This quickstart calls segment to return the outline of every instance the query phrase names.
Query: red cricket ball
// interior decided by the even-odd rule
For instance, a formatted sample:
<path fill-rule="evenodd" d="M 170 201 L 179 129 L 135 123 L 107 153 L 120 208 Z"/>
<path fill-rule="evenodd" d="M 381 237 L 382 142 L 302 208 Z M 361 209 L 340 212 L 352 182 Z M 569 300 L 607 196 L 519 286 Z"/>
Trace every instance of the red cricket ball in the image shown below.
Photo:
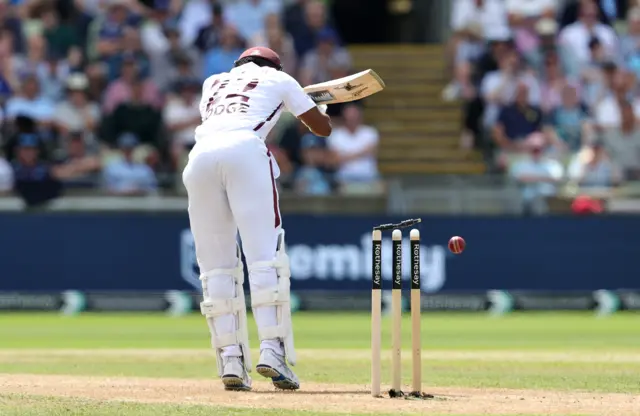
<path fill-rule="evenodd" d="M 455 236 L 450 239 L 448 243 L 448 247 L 451 252 L 455 254 L 459 254 L 463 252 L 465 248 L 466 244 L 465 240 L 461 237 L 457 236 Z"/>

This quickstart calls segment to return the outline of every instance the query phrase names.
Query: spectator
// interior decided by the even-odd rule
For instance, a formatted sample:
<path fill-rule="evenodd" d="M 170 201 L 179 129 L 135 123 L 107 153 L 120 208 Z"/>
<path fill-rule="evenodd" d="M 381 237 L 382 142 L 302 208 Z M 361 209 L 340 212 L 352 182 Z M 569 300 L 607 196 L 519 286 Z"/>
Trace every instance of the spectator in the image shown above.
<path fill-rule="evenodd" d="M 547 118 L 545 122 L 545 132 L 548 134 L 557 150 L 564 154 L 575 154 L 586 144 L 590 143 L 593 135 L 593 127 L 589 119 L 586 107 L 580 103 L 576 87 L 569 85 L 565 85 L 562 91 L 562 100 L 561 105 L 554 109 Z"/>
<path fill-rule="evenodd" d="M 447 101 L 451 101 L 462 97 L 467 103 L 469 98 L 476 95 L 473 86 L 473 79 L 472 79 L 474 68 L 485 52 L 485 43 L 483 40 L 482 28 L 479 24 L 474 22 L 463 28 L 458 33 L 459 37 L 454 60 L 453 65 L 454 80 L 447 86 L 443 92 L 443 98 Z"/>
<path fill-rule="evenodd" d="M 227 23 L 237 28 L 241 37 L 247 40 L 251 39 L 259 33 L 264 32 L 266 17 L 271 14 L 278 14 L 280 11 L 279 2 L 270 0 L 235 0 L 237 1 L 227 4 L 224 10 L 224 16 Z"/>
<path fill-rule="evenodd" d="M 176 82 L 174 86 L 174 94 L 171 95 L 163 111 L 163 118 L 170 137 L 170 152 L 173 166 L 178 167 L 177 171 L 181 171 L 181 162 L 195 142 L 194 130 L 201 122 L 201 117 L 199 108 L 201 83 L 196 79 L 181 79 Z"/>
<path fill-rule="evenodd" d="M 72 47 L 78 47 L 80 44 L 80 39 L 78 31 L 73 22 L 66 21 L 62 21 L 58 12 L 54 7 L 50 6 L 42 12 L 41 18 L 44 30 L 43 35 L 47 42 L 50 52 L 52 52 L 57 56 L 67 56 Z"/>
<path fill-rule="evenodd" d="M 515 0 L 507 0 L 505 4 L 510 25 L 514 33 L 514 38 L 518 51 L 531 62 L 540 47 L 540 40 L 537 25 L 543 18 L 552 18 L 555 16 L 556 0 L 531 0 L 527 1 Z"/>
<path fill-rule="evenodd" d="M 139 34 L 135 29 L 127 28 L 124 32 L 122 41 L 123 45 L 119 53 L 113 54 L 104 60 L 107 66 L 109 82 L 115 80 L 122 72 L 122 68 L 125 62 L 134 61 L 136 65 L 138 73 L 145 78 L 150 76 L 151 70 L 151 63 L 149 57 L 143 50 Z"/>
<path fill-rule="evenodd" d="M 128 101 L 123 102 L 117 106 L 113 113 L 105 120 L 104 131 L 105 133 L 103 139 L 112 146 L 117 144 L 117 140 L 125 133 L 132 133 L 136 138 L 136 142 L 140 142 L 144 146 L 144 150 L 139 151 L 144 154 L 141 159 L 147 159 L 152 153 L 154 159 L 157 158 L 156 151 L 160 144 L 162 128 L 162 116 L 159 110 L 155 108 L 144 100 L 144 83 L 140 80 L 135 80 L 131 85 L 131 95 Z"/>
<path fill-rule="evenodd" d="M 351 66 L 351 59 L 348 51 L 337 44 L 338 40 L 337 34 L 331 29 L 324 29 L 318 33 L 318 45 L 316 49 L 309 52 L 305 56 L 301 67 L 300 80 L 302 85 L 308 85 L 322 82 L 346 76 Z"/>
<path fill-rule="evenodd" d="M 581 5 L 586 2 L 592 3 L 598 8 L 599 20 L 601 24 L 611 26 L 612 20 L 610 17 L 612 15 L 610 6 L 607 13 L 603 4 L 611 4 L 611 0 L 564 0 L 564 7 L 560 14 L 560 26 L 563 28 L 575 22 L 579 19 L 579 14 Z"/>
<path fill-rule="evenodd" d="M 299 120 L 296 120 L 284 129 L 278 145 L 282 158 L 286 158 L 286 164 L 292 166 L 294 172 L 303 165 L 301 142 L 301 137 L 309 131 L 306 125 Z"/>
<path fill-rule="evenodd" d="M 548 114 L 556 108 L 561 105 L 562 99 L 562 91 L 570 82 L 564 74 L 557 53 L 549 53 L 544 60 L 544 67 L 543 76 L 541 84 L 541 98 L 540 107 L 544 114 Z M 576 89 L 578 95 L 580 92 L 578 85 L 573 84 Z"/>
<path fill-rule="evenodd" d="M 611 61 L 607 61 L 600 63 L 596 61 L 584 70 L 582 75 L 582 79 L 584 87 L 584 100 L 590 111 L 593 113 L 597 105 L 604 99 L 611 94 L 614 81 L 619 71 L 617 65 Z"/>
<path fill-rule="evenodd" d="M 61 180 L 66 188 L 89 188 L 93 187 L 98 183 L 101 166 L 98 149 L 96 143 L 92 141 L 88 143 L 84 133 L 81 131 L 72 131 L 68 135 L 62 142 L 64 143 L 62 151 L 57 160 L 59 166 L 74 172 L 74 176 Z"/>
<path fill-rule="evenodd" d="M 290 35 L 286 33 L 280 23 L 280 16 L 273 14 L 267 17 L 267 21 L 265 31 L 254 37 L 249 45 L 254 46 L 260 46 L 267 47 L 275 51 L 280 57 L 283 66 L 288 73 L 294 75 L 297 73 L 297 58 L 293 40 Z"/>
<path fill-rule="evenodd" d="M 198 35 L 200 29 L 205 26 L 211 21 L 213 12 L 213 5 L 219 3 L 215 0 L 190 0 L 185 3 L 178 20 L 178 25 L 181 36 L 181 45 L 193 45 Z"/>
<path fill-rule="evenodd" d="M 542 130 L 542 113 L 539 108 L 530 104 L 528 86 L 524 83 L 520 83 L 517 87 L 515 101 L 511 104 L 509 104 L 500 109 L 498 119 L 493 130 L 493 138 L 499 150 L 497 157 L 497 162 L 499 167 L 504 168 L 511 164 L 513 160 L 530 147 L 529 140 Z"/>
<path fill-rule="evenodd" d="M 481 34 L 486 40 L 495 39 L 495 34 L 509 32 L 506 10 L 502 1 L 498 0 L 454 0 L 452 7 L 452 11 L 450 24 L 453 31 L 453 34 L 447 46 L 447 67 L 452 69 L 458 53 L 458 49 L 466 37 L 470 26 L 478 27 L 477 32 Z"/>
<path fill-rule="evenodd" d="M 580 5 L 579 20 L 562 29 L 559 35 L 559 41 L 568 51 L 572 51 L 575 59 L 581 66 L 588 63 L 590 56 L 588 45 L 591 39 L 596 38 L 602 43 L 605 51 L 609 57 L 615 57 L 617 52 L 617 36 L 614 30 L 610 27 L 599 22 L 599 11 L 597 5 L 592 1 L 583 1 Z"/>
<path fill-rule="evenodd" d="M 109 0 L 107 4 L 107 9 L 104 16 L 100 15 L 91 25 L 90 32 L 90 37 L 87 54 L 90 59 L 107 59 L 121 52 L 124 45 L 124 39 L 125 31 L 130 24 L 132 19 L 129 2 L 126 0 Z"/>
<path fill-rule="evenodd" d="M 629 101 L 629 94 L 633 87 L 634 78 L 632 74 L 628 74 L 618 71 L 613 79 L 612 92 L 595 105 L 594 112 L 595 123 L 599 129 L 605 131 L 612 128 L 619 129 L 621 125 L 621 110 L 620 105 Z M 630 102 L 636 117 L 640 117 L 640 100 L 634 97 Z"/>
<path fill-rule="evenodd" d="M 301 194 L 318 196 L 330 194 L 332 189 L 330 180 L 328 174 L 327 164 L 329 156 L 327 149 L 326 139 L 307 132 L 301 139 L 302 153 L 304 164 L 298 171 L 295 176 L 295 190 Z"/>
<path fill-rule="evenodd" d="M 211 21 L 207 24 L 201 27 L 194 42 L 194 45 L 200 53 L 204 53 L 220 45 L 220 40 L 225 23 L 224 23 L 222 7 L 218 4 L 214 4 L 212 7 L 211 17 Z"/>
<path fill-rule="evenodd" d="M 353 182 L 372 182 L 378 180 L 378 173 L 376 157 L 379 139 L 379 133 L 374 127 L 363 124 L 362 111 L 355 103 L 344 106 L 342 115 L 343 125 L 334 129 L 328 140 L 329 148 L 333 155 L 333 162 L 337 170 L 336 175 L 337 180 L 342 184 Z"/>
<path fill-rule="evenodd" d="M 626 64 L 631 71 L 633 71 L 636 77 L 640 77 L 640 7 L 636 7 L 629 11 L 628 18 L 628 29 L 626 35 L 623 36 L 621 40 L 621 52 Z"/>
<path fill-rule="evenodd" d="M 568 171 L 569 178 L 582 188 L 608 188 L 619 185 L 622 180 L 622 175 L 619 167 L 614 164 L 608 155 L 602 142 L 599 141 L 594 143 L 589 150 L 576 156 L 570 165 Z"/>
<path fill-rule="evenodd" d="M 41 144 L 37 135 L 33 134 L 23 134 L 18 137 L 17 144 L 15 151 L 15 158 L 12 163 L 13 167 L 15 182 L 15 190 L 25 202 L 28 207 L 35 207 L 46 203 L 58 197 L 62 194 L 62 184 L 59 179 L 70 177 L 74 174 L 70 169 L 52 166 L 46 162 L 40 159 L 40 150 Z"/>
<path fill-rule="evenodd" d="M 31 118 L 38 122 L 42 127 L 48 127 L 53 118 L 54 108 L 52 101 L 41 95 L 39 82 L 36 76 L 32 75 L 28 75 L 23 78 L 20 94 L 12 97 L 7 101 L 6 110 L 6 115 L 8 119 L 13 120 L 18 116 L 26 116 Z"/>
<path fill-rule="evenodd" d="M 0 196 L 6 195 L 10 193 L 13 189 L 14 185 L 14 176 L 12 168 L 10 163 L 0 154 Z"/>
<path fill-rule="evenodd" d="M 22 20 L 11 10 L 12 6 L 11 2 L 8 1 L 0 2 L 0 18 L 1 36 L 10 42 L 10 50 L 20 54 L 24 53 L 25 49 L 24 34 Z"/>
<path fill-rule="evenodd" d="M 557 191 L 557 186 L 560 182 L 563 176 L 563 169 L 560 163 L 548 157 L 544 156 L 545 143 L 542 135 L 537 135 L 530 140 L 528 148 L 528 156 L 521 159 L 512 164 L 509 174 L 521 188 L 521 194 L 523 205 L 523 210 L 525 214 L 542 214 L 546 212 L 548 208 L 546 202 L 546 198 L 555 195 Z"/>
<path fill-rule="evenodd" d="M 212 49 L 204 57 L 204 71 L 203 78 L 206 78 L 212 75 L 230 71 L 238 57 L 243 51 L 241 42 L 236 29 L 230 26 L 226 26 L 221 33 L 220 46 Z"/>
<path fill-rule="evenodd" d="M 55 109 L 54 116 L 55 127 L 63 136 L 73 131 L 80 131 L 85 133 L 91 140 L 94 139 L 94 133 L 98 126 L 100 121 L 100 111 L 99 107 L 96 103 L 89 101 L 87 92 L 88 86 L 88 82 L 87 77 L 83 74 L 77 73 L 71 75 L 67 80 L 66 84 L 67 90 L 67 99 L 58 104 Z"/>
<path fill-rule="evenodd" d="M 189 46 L 185 46 L 180 43 L 180 35 L 175 25 L 165 25 L 163 34 L 166 40 L 166 47 L 155 50 L 151 56 L 151 60 L 153 79 L 155 84 L 170 87 L 177 71 L 176 64 L 179 60 L 184 58 L 188 59 L 190 65 L 200 67 L 198 62 L 199 58 L 198 51 L 193 47 Z"/>
<path fill-rule="evenodd" d="M 483 121 L 485 128 L 490 128 L 496 122 L 501 107 L 511 104 L 515 97 L 518 84 L 522 83 L 528 86 L 528 104 L 533 105 L 538 105 L 540 101 L 540 92 L 538 80 L 529 72 L 525 73 L 521 71 L 519 57 L 513 50 L 509 50 L 499 57 L 498 66 L 499 70 L 488 73 L 483 79 L 480 87 L 482 96 L 485 102 L 484 120 Z"/>
<path fill-rule="evenodd" d="M 105 113 L 110 114 L 120 104 L 125 102 L 131 99 L 134 84 L 142 86 L 142 102 L 143 102 L 157 109 L 161 108 L 163 101 L 158 89 L 151 79 L 142 79 L 137 66 L 136 60 L 130 57 L 126 57 L 122 66 L 121 76 L 107 87 L 103 103 L 103 109 Z"/>
<path fill-rule="evenodd" d="M 613 163 L 621 168 L 625 179 L 636 180 L 640 180 L 640 129 L 638 125 L 638 120 L 635 115 L 633 107 L 627 100 L 620 103 L 621 119 L 621 125 L 619 129 L 614 128 L 610 129 L 603 134 L 604 143 Z"/>
<path fill-rule="evenodd" d="M 326 5 L 318 0 L 308 0 L 301 2 L 301 6 L 304 12 L 302 18 L 298 19 L 295 6 L 289 12 L 285 27 L 287 31 L 293 38 L 296 51 L 298 57 L 302 57 L 317 46 L 317 34 L 323 29 L 333 27 L 328 24 Z"/>
<path fill-rule="evenodd" d="M 105 167 L 104 174 L 104 182 L 106 190 L 112 195 L 127 196 L 135 196 L 148 195 L 157 191 L 157 181 L 154 173 L 150 167 L 143 163 L 136 161 L 134 157 L 134 151 L 137 147 L 139 143 L 135 135 L 128 133 L 124 133 L 117 139 L 118 147 L 122 153 L 124 159 L 114 160 Z"/>

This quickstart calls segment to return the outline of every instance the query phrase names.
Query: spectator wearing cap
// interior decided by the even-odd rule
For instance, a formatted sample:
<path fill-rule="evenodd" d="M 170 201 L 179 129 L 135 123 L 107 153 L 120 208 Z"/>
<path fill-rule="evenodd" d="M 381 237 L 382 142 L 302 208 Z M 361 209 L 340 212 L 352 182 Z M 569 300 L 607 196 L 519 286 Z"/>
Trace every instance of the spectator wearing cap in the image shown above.
<path fill-rule="evenodd" d="M 307 132 L 301 139 L 301 143 L 303 164 L 297 171 L 295 175 L 295 182 L 294 186 L 296 191 L 303 195 L 310 195 L 317 196 L 330 194 L 332 190 L 331 182 L 328 169 L 329 155 L 327 148 L 326 138 L 320 137 Z"/>
<path fill-rule="evenodd" d="M 267 18 L 264 32 L 257 35 L 249 42 L 250 47 L 258 46 L 267 47 L 275 51 L 280 57 L 284 69 L 290 74 L 297 74 L 297 58 L 292 37 L 285 32 L 280 20 L 280 16 L 275 14 L 269 14 Z"/>
<path fill-rule="evenodd" d="M 71 170 L 53 166 L 46 162 L 40 159 L 40 151 L 42 144 L 36 134 L 20 134 L 17 139 L 17 145 L 15 149 L 15 157 L 12 163 L 15 181 L 15 190 L 22 198 L 29 207 L 38 206 L 47 202 L 60 196 L 62 192 L 62 184 L 59 179 L 74 176 Z"/>
<path fill-rule="evenodd" d="M 144 85 L 140 79 L 131 83 L 131 95 L 128 100 L 119 104 L 110 116 L 104 119 L 102 139 L 113 146 L 117 145 L 118 138 L 125 133 L 133 133 L 136 137 L 136 141 L 140 143 L 136 152 L 136 160 L 146 162 L 156 166 L 158 162 L 158 151 L 161 141 L 161 135 L 163 130 L 162 115 L 159 109 L 155 108 L 144 100 Z"/>
<path fill-rule="evenodd" d="M 124 158 L 111 161 L 105 168 L 103 173 L 104 185 L 107 192 L 113 195 L 126 196 L 138 196 L 151 194 L 157 191 L 157 180 L 153 171 L 148 165 L 135 160 L 134 151 L 139 143 L 137 138 L 134 134 L 128 133 L 124 133 L 118 138 L 117 143 L 118 147 Z"/>
<path fill-rule="evenodd" d="M 197 48 L 200 53 L 204 53 L 218 46 L 219 46 L 221 35 L 225 24 L 223 16 L 223 11 L 222 6 L 216 3 L 211 7 L 211 19 L 209 23 L 202 26 L 199 30 L 193 45 Z"/>
<path fill-rule="evenodd" d="M 225 26 L 222 32 L 219 46 L 214 48 L 207 52 L 203 59 L 203 79 L 213 75 L 229 71 L 233 67 L 234 63 L 243 52 L 242 45 L 236 29 L 231 26 Z"/>
<path fill-rule="evenodd" d="M 99 124 L 101 115 L 99 106 L 94 102 L 90 101 L 88 95 L 88 79 L 83 73 L 74 73 L 67 78 L 66 85 L 66 99 L 56 105 L 54 116 L 55 126 L 59 133 L 65 135 L 73 131 L 82 131 L 91 141 L 95 136 L 94 134 Z"/>
<path fill-rule="evenodd" d="M 169 98 L 163 110 L 163 119 L 169 134 L 170 146 L 170 150 L 173 166 L 179 168 L 176 170 L 181 171 L 180 166 L 188 152 L 195 142 L 194 130 L 201 122 L 201 117 L 199 107 L 201 86 L 199 80 L 191 78 L 177 80 L 174 84 L 173 93 Z"/>
<path fill-rule="evenodd" d="M 599 22 L 599 10 L 595 3 L 590 1 L 585 1 L 580 4 L 580 9 L 578 21 L 569 25 L 562 29 L 559 35 L 559 43 L 563 45 L 566 49 L 573 51 L 575 59 L 582 65 L 587 64 L 590 58 L 589 47 L 589 41 L 595 37 L 601 42 L 605 50 L 609 56 L 616 56 L 618 49 L 618 40 L 615 31 L 610 27 Z"/>
<path fill-rule="evenodd" d="M 66 188 L 93 188 L 99 183 L 101 164 L 97 143 L 87 138 L 83 131 L 70 131 L 62 141 L 63 145 L 59 151 L 56 160 L 58 166 L 74 172 L 73 177 L 67 178 L 62 181 Z"/>
<path fill-rule="evenodd" d="M 300 80 L 303 85 L 308 85 L 318 83 L 345 76 L 351 68 L 351 57 L 346 49 L 338 45 L 338 37 L 335 31 L 327 28 L 318 33 L 318 42 L 317 47 L 306 54 L 302 62 L 300 71 Z"/>
<path fill-rule="evenodd" d="M 225 21 L 229 24 L 237 28 L 241 37 L 247 40 L 251 39 L 258 34 L 264 31 L 265 27 L 265 19 L 270 14 L 280 14 L 279 2 L 271 0 L 236 0 L 238 1 L 228 3 L 223 10 Z"/>
<path fill-rule="evenodd" d="M 542 214 L 549 210 L 545 199 L 556 194 L 558 185 L 563 178 L 564 172 L 561 164 L 557 161 L 545 155 L 544 152 L 546 145 L 543 135 L 539 134 L 528 142 L 526 149 L 528 149 L 528 154 L 522 158 L 514 162 L 509 169 L 509 175 L 520 187 L 524 213 L 529 214 Z"/>
<path fill-rule="evenodd" d="M 568 175 L 569 179 L 582 188 L 608 188 L 619 185 L 622 181 L 622 173 L 619 167 L 612 161 L 607 152 L 602 141 L 597 141 L 592 144 L 588 150 L 577 155 L 568 167 Z"/>
<path fill-rule="evenodd" d="M 54 110 L 53 102 L 49 99 L 41 95 L 40 88 L 40 84 L 36 75 L 28 75 L 23 78 L 20 93 L 14 96 L 7 101 L 6 108 L 6 115 L 8 119 L 12 120 L 19 116 L 26 116 L 36 121 L 40 126 L 48 127 L 53 118 Z"/>
<path fill-rule="evenodd" d="M 342 125 L 334 130 L 328 140 L 329 149 L 333 154 L 332 159 L 336 170 L 336 179 L 342 184 L 353 182 L 366 183 L 375 182 L 379 177 L 376 158 L 379 141 L 379 133 L 374 127 L 363 124 L 363 114 L 359 106 L 355 104 L 349 104 L 344 106 L 342 114 Z"/>
<path fill-rule="evenodd" d="M 151 79 L 143 79 L 139 72 L 139 69 L 134 59 L 125 59 L 123 63 L 120 77 L 109 85 L 106 90 L 103 101 L 103 109 L 105 113 L 110 114 L 120 104 L 130 100 L 132 95 L 133 85 L 141 85 L 142 89 L 141 101 L 157 109 L 161 109 L 163 102 L 162 97 L 158 89 Z"/>

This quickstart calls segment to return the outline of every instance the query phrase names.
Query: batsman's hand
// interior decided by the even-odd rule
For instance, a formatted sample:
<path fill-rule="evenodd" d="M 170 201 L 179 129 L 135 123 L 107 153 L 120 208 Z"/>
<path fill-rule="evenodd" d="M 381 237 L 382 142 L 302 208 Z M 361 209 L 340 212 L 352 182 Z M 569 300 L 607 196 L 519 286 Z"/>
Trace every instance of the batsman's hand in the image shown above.
<path fill-rule="evenodd" d="M 323 114 L 326 114 L 327 108 L 328 108 L 326 104 L 321 104 L 317 106 L 318 110 Z"/>

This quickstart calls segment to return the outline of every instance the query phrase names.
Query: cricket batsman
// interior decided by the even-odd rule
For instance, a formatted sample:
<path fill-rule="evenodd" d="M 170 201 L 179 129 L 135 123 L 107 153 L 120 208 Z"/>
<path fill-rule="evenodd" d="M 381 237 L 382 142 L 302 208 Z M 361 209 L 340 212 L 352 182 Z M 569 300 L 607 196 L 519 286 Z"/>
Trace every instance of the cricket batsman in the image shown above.
<path fill-rule="evenodd" d="M 239 231 L 248 270 L 252 307 L 260 339 L 260 357 L 256 367 L 258 374 L 271 379 L 276 389 L 299 390 L 299 380 L 287 364 L 294 366 L 296 360 L 290 309 L 290 272 L 275 180 L 279 175 L 278 166 L 265 144 L 265 139 L 285 108 L 301 120 L 314 134 L 327 137 L 332 131 L 330 117 L 310 99 L 296 80 L 284 72 L 278 54 L 268 48 L 256 47 L 245 51 L 228 73 L 214 75 L 205 80 L 200 107 L 202 122 L 195 130 L 195 143 L 183 173 L 183 181 L 188 193 L 188 208 L 191 230 L 193 234 L 203 291 L 202 313 L 206 318 L 211 335 L 212 347 L 216 350 L 218 371 L 226 390 L 251 390 L 251 365 L 245 300 L 243 288 L 244 275 L 240 249 L 236 243 Z"/>

